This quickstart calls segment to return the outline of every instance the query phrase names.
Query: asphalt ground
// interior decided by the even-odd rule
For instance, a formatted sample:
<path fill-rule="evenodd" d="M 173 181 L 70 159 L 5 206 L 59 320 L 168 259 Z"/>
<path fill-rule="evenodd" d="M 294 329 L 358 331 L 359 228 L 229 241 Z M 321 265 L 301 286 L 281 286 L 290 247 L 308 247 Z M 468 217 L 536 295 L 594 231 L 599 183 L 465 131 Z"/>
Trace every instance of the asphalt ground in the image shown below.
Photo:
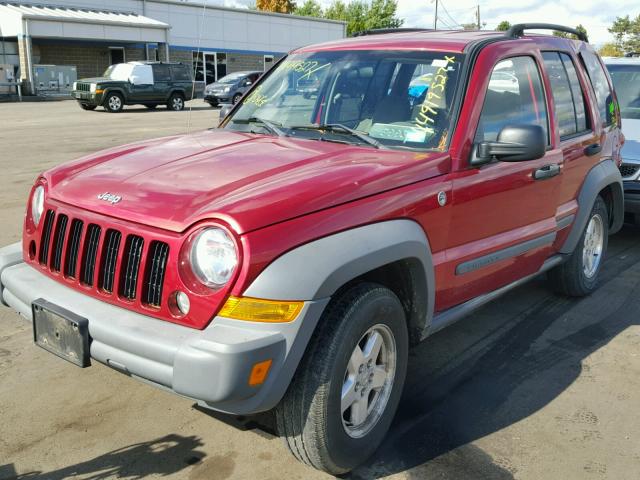
<path fill-rule="evenodd" d="M 628 227 L 610 239 L 600 290 L 581 301 L 557 296 L 546 287 L 543 276 L 510 293 L 412 350 L 406 390 L 398 414 L 385 442 L 367 464 L 352 473 L 351 478 L 438 479 L 597 479 L 638 480 L 640 469 L 640 230 Z M 99 364 L 82 370 L 34 346 L 29 323 L 8 309 L 0 307 L 0 479 L 131 479 L 154 478 L 205 480 L 234 479 L 328 478 L 292 459 L 280 439 L 272 435 L 271 417 L 241 418 L 203 413 L 188 400 L 138 382 Z M 218 112 L 196 99 L 191 113 L 130 107 L 120 114 L 81 111 L 73 101 L 0 105 L 0 246 L 19 241 L 27 194 L 33 181 L 42 170 L 90 152 L 128 142 L 216 126 Z"/>

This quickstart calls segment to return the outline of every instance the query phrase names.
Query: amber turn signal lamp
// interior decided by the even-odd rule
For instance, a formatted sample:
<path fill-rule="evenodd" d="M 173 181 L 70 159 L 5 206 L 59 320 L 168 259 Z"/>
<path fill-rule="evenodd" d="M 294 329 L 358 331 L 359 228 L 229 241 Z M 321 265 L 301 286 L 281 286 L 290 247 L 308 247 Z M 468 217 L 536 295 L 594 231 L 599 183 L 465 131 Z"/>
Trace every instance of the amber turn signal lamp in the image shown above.
<path fill-rule="evenodd" d="M 96 89 L 95 94 L 102 94 L 104 91 L 104 89 Z"/>
<path fill-rule="evenodd" d="M 266 379 L 273 361 L 271 359 L 254 364 L 249 377 L 249 385 L 254 386 L 261 385 Z"/>
<path fill-rule="evenodd" d="M 260 322 L 291 322 L 298 316 L 304 304 L 302 301 L 278 301 L 259 299 L 248 297 L 238 297 L 230 296 L 218 314 L 219 316 L 233 319 Z"/>

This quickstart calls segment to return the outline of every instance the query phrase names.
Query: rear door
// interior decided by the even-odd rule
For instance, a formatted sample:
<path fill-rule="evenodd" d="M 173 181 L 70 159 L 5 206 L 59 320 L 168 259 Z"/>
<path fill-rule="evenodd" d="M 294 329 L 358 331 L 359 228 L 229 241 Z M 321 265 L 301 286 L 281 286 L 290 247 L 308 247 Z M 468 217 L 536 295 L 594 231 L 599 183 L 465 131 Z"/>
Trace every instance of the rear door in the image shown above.
<path fill-rule="evenodd" d="M 475 147 L 480 142 L 495 141 L 503 127 L 521 125 L 538 125 L 547 132 L 548 146 L 545 156 L 536 160 L 513 162 L 496 161 L 476 167 L 469 165 L 469 159 L 461 159 L 464 169 L 455 176 L 453 184 L 452 218 L 447 251 L 447 287 L 441 291 L 437 299 L 438 310 L 442 310 L 501 287 L 537 271 L 551 254 L 557 226 L 555 218 L 562 163 L 562 152 L 553 146 L 553 136 L 549 134 L 550 117 L 538 53 L 493 55 L 488 47 L 481 55 L 471 82 L 484 82 L 484 98 L 471 100 L 468 94 L 466 101 L 481 102 L 482 107 L 472 140 Z M 488 84 L 486 78 L 487 68 L 491 71 Z"/>
<path fill-rule="evenodd" d="M 186 65 L 177 64 L 170 66 L 173 87 L 180 89 L 184 91 L 187 99 L 191 98 L 193 87 L 189 70 Z"/>
<path fill-rule="evenodd" d="M 149 99 L 153 101 L 162 102 L 167 101 L 172 85 L 172 79 L 169 65 L 163 64 L 153 64 L 152 67 L 154 79 L 153 98 Z"/>
<path fill-rule="evenodd" d="M 152 69 L 150 65 L 135 65 L 131 76 L 136 76 L 136 83 L 132 83 L 130 86 L 130 94 L 129 103 L 144 103 L 153 99 L 154 93 L 154 78 Z"/>
<path fill-rule="evenodd" d="M 574 53 L 567 51 L 544 51 L 542 54 L 544 67 L 549 78 L 554 108 L 556 141 L 562 150 L 563 158 L 563 175 L 558 197 L 558 207 L 556 216 L 562 229 L 556 243 L 559 248 L 570 230 L 570 226 L 577 211 L 577 195 L 588 171 L 601 159 L 605 142 L 594 128 L 594 115 L 585 93 L 587 78 L 581 78 L 580 65 Z"/>

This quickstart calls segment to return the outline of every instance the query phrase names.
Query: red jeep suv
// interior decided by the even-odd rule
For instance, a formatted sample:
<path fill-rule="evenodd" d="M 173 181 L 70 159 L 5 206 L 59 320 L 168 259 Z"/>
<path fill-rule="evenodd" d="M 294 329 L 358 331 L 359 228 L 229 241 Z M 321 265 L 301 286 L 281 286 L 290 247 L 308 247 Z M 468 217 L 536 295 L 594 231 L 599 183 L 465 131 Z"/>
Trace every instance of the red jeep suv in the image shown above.
<path fill-rule="evenodd" d="M 201 406 L 237 415 L 274 409 L 279 431 L 298 460 L 336 475 L 350 470 L 371 456 L 389 429 L 403 389 L 409 347 L 543 271 L 557 292 L 578 297 L 595 290 L 609 238 L 623 223 L 623 194 L 620 172 L 620 118 L 610 78 L 585 36 L 563 26 L 521 23 L 504 32 L 384 31 L 295 50 L 262 77 L 216 129 L 137 143 L 97 153 L 42 173 L 33 186 L 26 213 L 22 243 L 0 249 L 0 299 L 33 322 L 35 344 L 83 367 L 94 360 L 197 401 Z M 576 40 L 523 33 L 531 28 L 563 30 L 579 36 Z"/>

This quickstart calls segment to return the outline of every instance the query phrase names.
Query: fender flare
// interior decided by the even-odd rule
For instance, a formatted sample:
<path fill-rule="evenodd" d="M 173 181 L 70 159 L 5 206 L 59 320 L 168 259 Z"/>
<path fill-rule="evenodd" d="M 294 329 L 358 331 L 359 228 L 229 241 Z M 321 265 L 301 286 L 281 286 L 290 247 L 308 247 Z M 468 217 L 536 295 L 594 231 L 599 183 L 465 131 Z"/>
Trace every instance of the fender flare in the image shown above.
<path fill-rule="evenodd" d="M 594 166 L 587 175 L 578 196 L 578 209 L 574 223 L 568 236 L 558 252 L 565 254 L 571 254 L 575 249 L 586 226 L 596 198 L 603 189 L 611 186 L 612 200 L 610 225 L 609 233 L 613 234 L 620 230 L 624 221 L 624 198 L 622 178 L 618 168 L 612 159 L 607 159 Z"/>
<path fill-rule="evenodd" d="M 106 101 L 107 97 L 110 93 L 119 93 L 123 100 L 123 105 L 127 105 L 129 100 L 127 95 L 123 89 L 116 87 L 107 87 L 104 92 L 103 95 L 101 105 L 104 105 Z"/>
<path fill-rule="evenodd" d="M 381 222 L 367 225 L 340 232 L 305 244 L 286 253 L 271 263 L 251 284 L 244 293 L 245 296 L 269 299 L 277 299 L 318 300 L 330 297 L 340 288 L 350 281 L 368 272 L 395 262 L 405 260 L 416 260 L 426 283 L 426 289 L 423 296 L 425 304 L 425 327 L 432 320 L 435 297 L 435 278 L 432 254 L 429 242 L 422 227 L 414 221 L 402 219 Z"/>

